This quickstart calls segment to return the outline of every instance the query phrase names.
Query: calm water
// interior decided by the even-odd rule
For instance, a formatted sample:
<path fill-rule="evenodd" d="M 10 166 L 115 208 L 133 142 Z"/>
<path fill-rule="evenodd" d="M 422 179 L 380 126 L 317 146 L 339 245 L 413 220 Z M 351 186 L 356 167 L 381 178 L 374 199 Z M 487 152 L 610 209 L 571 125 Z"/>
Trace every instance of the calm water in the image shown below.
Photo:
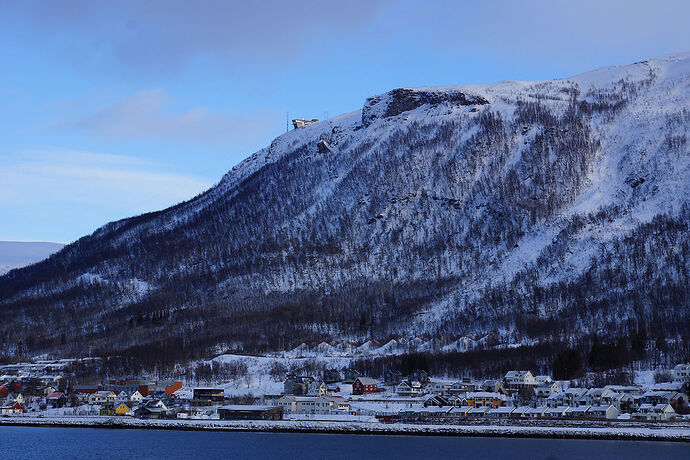
<path fill-rule="evenodd" d="M 392 459 L 413 458 L 421 460 L 433 458 L 454 459 L 462 458 L 473 459 L 581 459 L 585 460 L 622 458 L 629 459 L 690 459 L 690 445 L 682 443 L 623 441 L 530 439 L 415 436 L 386 436 L 322 434 L 203 432 L 69 428 L 0 427 L 0 459 L 26 459 L 115 458 L 120 459 L 181 458 L 188 459 L 229 458 L 271 459 L 280 457 L 284 459 Z"/>

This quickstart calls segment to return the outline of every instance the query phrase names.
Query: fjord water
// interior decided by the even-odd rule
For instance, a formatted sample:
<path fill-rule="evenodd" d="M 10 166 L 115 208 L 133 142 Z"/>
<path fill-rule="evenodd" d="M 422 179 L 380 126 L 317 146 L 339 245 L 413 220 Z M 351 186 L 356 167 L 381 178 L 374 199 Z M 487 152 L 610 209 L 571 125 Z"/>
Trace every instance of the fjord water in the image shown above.
<path fill-rule="evenodd" d="M 389 459 L 413 458 L 478 459 L 510 458 L 515 459 L 579 459 L 588 460 L 621 458 L 630 459 L 690 459 L 690 445 L 682 443 L 634 441 L 538 439 L 428 436 L 399 436 L 292 433 L 182 431 L 31 427 L 0 427 L 0 458 L 16 459 L 125 458 L 131 459 L 174 458 L 235 459 L 310 458 L 319 459 L 362 459 L 366 458 Z"/>

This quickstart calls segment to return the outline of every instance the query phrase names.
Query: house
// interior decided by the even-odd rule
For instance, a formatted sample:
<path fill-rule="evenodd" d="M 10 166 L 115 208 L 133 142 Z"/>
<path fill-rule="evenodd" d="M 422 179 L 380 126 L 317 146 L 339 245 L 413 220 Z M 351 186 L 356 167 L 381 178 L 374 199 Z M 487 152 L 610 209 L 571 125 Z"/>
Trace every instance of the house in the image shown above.
<path fill-rule="evenodd" d="M 423 407 L 435 406 L 439 407 L 450 406 L 453 404 L 443 396 L 436 394 L 438 395 L 433 395 L 426 398 L 423 403 Z"/>
<path fill-rule="evenodd" d="M 452 408 L 446 413 L 447 417 L 459 419 L 460 418 L 464 418 L 466 417 L 468 412 L 474 408 L 471 406 L 462 406 L 458 407 L 454 407 Z"/>
<path fill-rule="evenodd" d="M 563 392 L 557 394 L 563 394 L 565 398 L 565 402 L 564 405 L 574 406 L 579 405 L 578 403 L 582 397 L 586 394 L 588 390 L 581 388 L 572 387 L 567 389 Z"/>
<path fill-rule="evenodd" d="M 284 415 L 284 408 L 280 406 L 272 406 L 264 405 L 260 406 L 250 405 L 225 405 L 218 408 L 219 418 L 222 420 L 282 420 Z"/>
<path fill-rule="evenodd" d="M 345 369 L 342 373 L 342 383 L 349 384 L 353 384 L 357 378 L 361 375 L 357 370 L 353 369 Z"/>
<path fill-rule="evenodd" d="M 129 401 L 134 404 L 138 404 L 142 402 L 144 398 L 142 394 L 137 390 L 129 396 Z"/>
<path fill-rule="evenodd" d="M 129 414 L 131 409 L 130 408 L 125 402 L 121 402 L 121 403 L 115 406 L 114 413 L 116 415 L 121 416 Z"/>
<path fill-rule="evenodd" d="M 525 411 L 523 412 L 523 416 L 527 418 L 540 418 L 544 417 L 546 412 L 549 407 L 547 406 L 538 406 L 536 407 L 531 407 Z"/>
<path fill-rule="evenodd" d="M 352 395 L 359 395 L 378 392 L 378 387 L 376 381 L 369 377 L 358 377 L 354 382 L 352 388 Z"/>
<path fill-rule="evenodd" d="M 625 393 L 631 395 L 639 395 L 643 393 L 642 388 L 636 385 L 606 385 L 605 388 L 609 389 L 615 392 L 621 393 Z"/>
<path fill-rule="evenodd" d="M 116 399 L 117 395 L 111 391 L 102 390 L 94 392 L 87 397 L 88 404 L 95 405 L 105 405 L 112 406 Z"/>
<path fill-rule="evenodd" d="M 130 399 L 128 393 L 123 390 L 118 393 L 115 400 L 115 404 L 129 402 Z"/>
<path fill-rule="evenodd" d="M 603 397 L 613 392 L 612 390 L 605 388 L 592 388 L 588 389 L 584 395 L 578 399 L 578 405 L 600 405 Z"/>
<path fill-rule="evenodd" d="M 392 386 L 397 385 L 402 382 L 403 377 L 401 372 L 395 369 L 388 369 L 384 375 L 384 381 L 385 385 Z"/>
<path fill-rule="evenodd" d="M 449 388 L 449 393 L 455 395 L 468 392 L 472 392 L 477 391 L 477 385 L 468 378 L 465 378 L 460 381 L 453 383 Z"/>
<path fill-rule="evenodd" d="M 292 122 L 294 129 L 297 129 L 302 128 L 311 124 L 315 123 L 319 121 L 319 120 L 315 118 L 310 120 L 308 119 L 293 119 Z"/>
<path fill-rule="evenodd" d="M 677 414 L 670 404 L 659 403 L 661 404 L 642 404 L 638 409 L 638 411 L 632 414 L 632 418 L 636 420 L 657 421 L 664 421 L 673 420 Z"/>
<path fill-rule="evenodd" d="M 670 403 L 671 401 L 678 393 L 673 391 L 666 391 L 650 390 L 641 395 L 641 404 L 649 404 L 653 405 Z"/>
<path fill-rule="evenodd" d="M 491 409 L 487 414 L 487 417 L 492 418 L 509 418 L 513 412 L 517 407 L 511 406 L 503 406 Z"/>
<path fill-rule="evenodd" d="M 24 412 L 24 410 L 21 404 L 15 401 L 13 403 L 3 407 L 0 407 L 0 415 L 11 415 L 20 414 Z"/>
<path fill-rule="evenodd" d="M 634 402 L 633 397 L 628 394 L 612 391 L 601 397 L 601 405 L 606 406 L 612 405 L 620 412 L 629 412 L 632 410 L 633 402 Z"/>
<path fill-rule="evenodd" d="M 617 419 L 620 415 L 620 411 L 613 405 L 609 404 L 610 405 L 603 405 L 591 406 L 589 411 L 589 415 L 591 418 L 611 420 Z"/>
<path fill-rule="evenodd" d="M 690 382 L 690 363 L 683 364 L 679 364 L 675 366 L 672 372 L 672 377 L 674 382 L 682 382 L 686 383 Z"/>
<path fill-rule="evenodd" d="M 566 412 L 565 416 L 569 418 L 583 418 L 591 416 L 589 412 L 592 406 L 588 405 L 578 405 L 580 406 L 569 407 Z"/>
<path fill-rule="evenodd" d="M 321 387 L 321 383 L 311 377 L 304 377 L 303 380 L 306 386 L 306 394 L 314 396 L 320 394 Z"/>
<path fill-rule="evenodd" d="M 134 410 L 134 415 L 139 418 L 162 419 L 168 416 L 169 409 L 162 401 L 158 400 L 152 400 L 147 403 L 139 407 Z"/>
<path fill-rule="evenodd" d="M 4 385 L 0 385 L 0 397 L 6 397 L 9 393 L 9 389 L 8 389 L 6 384 L 2 384 Z"/>
<path fill-rule="evenodd" d="M 446 382 L 430 381 L 426 384 L 425 389 L 429 393 L 433 393 L 437 394 L 448 395 L 452 383 Z"/>
<path fill-rule="evenodd" d="M 335 369 L 326 369 L 323 373 L 323 379 L 324 383 L 328 384 L 340 382 L 342 378 L 339 371 Z"/>
<path fill-rule="evenodd" d="M 547 398 L 553 394 L 559 392 L 560 388 L 557 382 L 541 382 L 543 383 L 538 383 L 534 390 L 537 397 L 542 397 Z"/>
<path fill-rule="evenodd" d="M 505 391 L 503 384 L 501 380 L 484 380 L 480 386 L 481 391 L 488 392 L 500 393 L 504 393 Z"/>
<path fill-rule="evenodd" d="M 424 370 L 420 369 L 416 369 L 409 374 L 408 378 L 409 379 L 407 380 L 420 382 L 422 385 L 426 384 L 429 380 L 428 373 Z"/>
<path fill-rule="evenodd" d="M 534 377 L 536 378 L 535 379 L 537 383 L 537 384 L 550 383 L 554 382 L 553 381 L 552 377 L 547 375 L 538 375 Z"/>
<path fill-rule="evenodd" d="M 214 403 L 223 402 L 224 398 L 224 390 L 221 388 L 193 388 L 193 400 L 198 403 L 208 403 L 206 404 Z"/>
<path fill-rule="evenodd" d="M 510 418 L 516 418 L 525 417 L 526 412 L 531 408 L 528 406 L 517 406 L 510 414 Z"/>
<path fill-rule="evenodd" d="M 66 404 L 66 399 L 65 395 L 61 392 L 52 392 L 46 396 L 46 403 L 54 408 L 58 407 L 62 407 Z"/>
<path fill-rule="evenodd" d="M 419 396 L 425 393 L 419 382 L 402 381 L 396 387 L 395 391 L 399 396 L 410 397 Z M 353 387 L 353 394 L 355 394 L 354 391 L 354 384 Z"/>
<path fill-rule="evenodd" d="M 570 408 L 569 406 L 559 406 L 557 407 L 551 407 L 547 408 L 544 414 L 544 417 L 555 418 L 564 418 L 567 412 Z"/>
<path fill-rule="evenodd" d="M 491 409 L 491 407 L 487 406 L 475 406 L 470 409 L 466 414 L 467 417 L 483 417 L 487 415 L 487 414 Z"/>
<path fill-rule="evenodd" d="M 519 390 L 525 387 L 529 387 L 533 388 L 537 386 L 537 382 L 534 376 L 530 371 L 520 370 L 512 370 L 507 372 L 504 378 L 505 384 L 505 388 L 508 390 Z"/>
<path fill-rule="evenodd" d="M 114 408 L 109 405 L 105 405 L 101 407 L 99 411 L 99 415 L 104 416 L 110 416 L 114 415 Z"/>
<path fill-rule="evenodd" d="M 468 392 L 465 397 L 468 405 L 476 407 L 490 407 L 494 408 L 499 407 L 505 405 L 506 397 L 500 393 L 490 392 Z"/>

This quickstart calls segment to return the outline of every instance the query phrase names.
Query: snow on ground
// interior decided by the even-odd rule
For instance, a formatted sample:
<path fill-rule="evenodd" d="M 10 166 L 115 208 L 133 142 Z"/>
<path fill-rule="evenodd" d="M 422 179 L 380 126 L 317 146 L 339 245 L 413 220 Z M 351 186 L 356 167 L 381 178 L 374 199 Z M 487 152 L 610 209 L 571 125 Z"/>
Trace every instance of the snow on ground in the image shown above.
<path fill-rule="evenodd" d="M 124 427 L 213 430 L 244 431 L 288 431 L 384 434 L 390 433 L 487 436 L 492 437 L 523 437 L 625 439 L 634 439 L 690 442 L 690 427 L 674 425 L 632 426 L 627 425 L 619 426 L 536 426 L 492 424 L 462 425 L 430 425 L 349 421 L 343 422 L 315 421 L 311 420 L 291 421 L 253 421 L 189 420 L 144 420 L 127 417 L 79 417 L 45 418 L 26 416 L 0 417 L 0 425 L 26 425 L 102 427 Z"/>
<path fill-rule="evenodd" d="M 283 376 L 292 369 L 303 369 L 309 362 L 319 367 L 324 366 L 331 368 L 345 368 L 350 366 L 354 357 L 339 357 L 319 356 L 315 355 L 307 357 L 275 356 L 253 356 L 226 354 L 212 358 L 211 363 L 224 363 L 228 364 L 241 363 L 247 366 L 247 372 L 239 377 L 221 385 L 225 390 L 226 396 L 252 396 L 259 397 L 267 394 L 274 395 L 282 393 L 283 389 Z M 272 377 L 270 371 L 274 368 L 285 369 L 274 373 L 278 377 Z"/>

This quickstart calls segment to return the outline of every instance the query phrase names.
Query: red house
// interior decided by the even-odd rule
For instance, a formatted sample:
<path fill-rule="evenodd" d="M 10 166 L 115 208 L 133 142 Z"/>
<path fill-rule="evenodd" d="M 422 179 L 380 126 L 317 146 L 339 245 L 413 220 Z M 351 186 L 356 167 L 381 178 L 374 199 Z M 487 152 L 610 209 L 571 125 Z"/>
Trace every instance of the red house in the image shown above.
<path fill-rule="evenodd" d="M 358 377 L 353 384 L 352 389 L 352 394 L 356 395 L 360 395 L 368 393 L 374 393 L 378 391 L 377 382 L 371 378 L 367 377 Z"/>

